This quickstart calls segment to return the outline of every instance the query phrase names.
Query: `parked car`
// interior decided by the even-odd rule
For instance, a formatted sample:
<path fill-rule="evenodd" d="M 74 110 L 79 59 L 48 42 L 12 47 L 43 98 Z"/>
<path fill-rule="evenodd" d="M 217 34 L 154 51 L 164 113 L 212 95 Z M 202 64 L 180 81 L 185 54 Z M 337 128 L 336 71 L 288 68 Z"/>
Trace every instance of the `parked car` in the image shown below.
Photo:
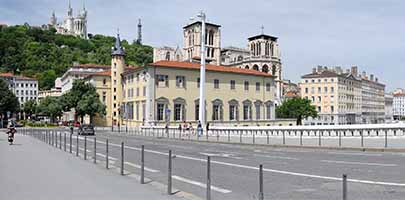
<path fill-rule="evenodd" d="M 95 135 L 94 125 L 88 124 L 84 124 L 79 127 L 79 131 L 78 134 L 81 135 Z"/>
<path fill-rule="evenodd" d="M 80 122 L 76 121 L 73 123 L 74 128 L 75 127 L 80 127 L 81 126 Z"/>

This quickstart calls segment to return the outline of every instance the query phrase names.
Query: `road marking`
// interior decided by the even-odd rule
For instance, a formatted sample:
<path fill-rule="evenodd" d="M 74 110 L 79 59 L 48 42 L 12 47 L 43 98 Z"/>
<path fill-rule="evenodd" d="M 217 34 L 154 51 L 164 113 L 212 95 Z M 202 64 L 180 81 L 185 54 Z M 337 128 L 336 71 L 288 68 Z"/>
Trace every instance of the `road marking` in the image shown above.
<path fill-rule="evenodd" d="M 321 160 L 321 162 L 333 163 L 342 164 L 348 164 L 363 165 L 376 166 L 393 167 L 398 166 L 395 164 L 388 164 L 376 163 L 372 163 L 356 162 L 352 162 L 342 161 L 326 160 Z"/>
<path fill-rule="evenodd" d="M 287 171 L 272 169 L 264 168 L 263 170 L 267 172 L 269 172 L 283 174 L 296 176 L 313 178 L 329 180 L 342 181 L 342 177 L 334 177 L 317 175 L 301 173 Z M 391 182 L 373 181 L 368 180 L 352 179 L 347 179 L 347 181 L 352 182 L 368 184 L 380 185 L 391 186 L 396 186 L 405 187 L 405 183 L 395 183 Z M 256 167 L 238 164 L 228 163 L 219 161 L 215 161 L 211 160 L 211 163 L 227 166 L 237 167 L 241 168 L 254 170 L 256 171 L 260 168 Z M 191 160 L 203 162 L 205 163 L 207 161 L 204 159 L 196 158 L 187 156 L 177 155 L 176 156 L 177 158 L 181 158 Z M 168 156 L 168 153 L 145 149 L 145 152 L 147 152 L 156 154 L 161 155 Z M 140 148 L 125 146 L 125 148 L 140 151 Z M 111 146 L 115 146 L 120 147 L 120 145 L 112 143 L 111 142 Z M 102 143 L 106 144 L 103 142 L 99 142 L 97 143 Z"/>
<path fill-rule="evenodd" d="M 279 159 L 294 160 L 299 160 L 301 159 L 291 157 L 277 156 L 263 155 L 257 154 L 253 154 L 253 156 L 258 157 L 274 158 Z"/>
<path fill-rule="evenodd" d="M 141 167 L 142 166 L 129 162 L 124 162 L 124 164 L 134 167 L 140 169 Z M 144 170 L 147 171 L 154 173 L 160 172 L 161 171 L 153 169 L 145 167 L 144 166 Z"/>
<path fill-rule="evenodd" d="M 194 185 L 204 188 L 207 188 L 206 183 L 203 183 L 199 182 L 184 178 L 185 177 L 181 177 L 179 176 L 173 175 L 172 178 L 177 180 L 180 181 Z M 229 190 L 214 186 L 211 185 L 211 190 L 213 190 L 221 193 L 228 194 L 226 193 L 230 193 L 233 191 Z"/>
<path fill-rule="evenodd" d="M 360 156 L 382 156 L 382 154 L 366 153 L 357 153 L 341 152 L 326 152 L 329 154 L 345 155 L 349 155 Z"/>

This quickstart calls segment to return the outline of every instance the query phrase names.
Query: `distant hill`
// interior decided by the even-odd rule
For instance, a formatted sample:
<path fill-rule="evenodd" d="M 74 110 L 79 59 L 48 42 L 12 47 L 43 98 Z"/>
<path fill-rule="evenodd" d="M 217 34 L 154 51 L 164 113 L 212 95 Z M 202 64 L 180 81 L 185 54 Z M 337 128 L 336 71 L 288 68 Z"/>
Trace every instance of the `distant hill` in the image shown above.
<path fill-rule="evenodd" d="M 114 37 L 99 35 L 90 36 L 88 40 L 83 39 L 73 36 L 56 34 L 54 29 L 46 30 L 35 27 L 31 27 L 27 25 L 7 26 L 0 26 L 0 72 L 9 72 L 20 73 L 26 76 L 37 78 L 39 82 L 40 89 L 49 89 L 53 87 L 55 79 L 60 76 L 75 62 L 82 64 L 92 63 L 106 65 L 110 65 L 111 61 L 111 48 L 115 41 Z M 131 65 L 135 65 L 142 66 L 153 61 L 153 51 L 152 47 L 144 45 L 140 45 L 135 42 L 130 43 L 124 40 L 122 43 L 126 50 L 126 62 Z"/>

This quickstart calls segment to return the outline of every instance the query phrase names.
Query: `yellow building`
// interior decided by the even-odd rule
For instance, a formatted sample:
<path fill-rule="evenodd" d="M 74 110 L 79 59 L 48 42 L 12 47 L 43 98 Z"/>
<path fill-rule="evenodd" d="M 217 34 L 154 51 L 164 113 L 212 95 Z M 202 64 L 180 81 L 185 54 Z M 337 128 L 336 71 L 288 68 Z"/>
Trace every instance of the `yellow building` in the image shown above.
<path fill-rule="evenodd" d="M 174 125 L 185 122 L 198 123 L 199 103 L 199 86 L 200 64 L 189 62 L 165 61 L 160 61 L 143 68 L 137 68 L 127 71 L 123 75 L 123 95 L 124 115 L 122 124 L 128 124 L 131 126 L 154 124 L 159 125 L 167 124 Z M 206 65 L 206 118 L 207 122 L 217 125 L 281 125 L 289 124 L 292 121 L 275 120 L 275 108 L 274 104 L 275 92 L 275 83 L 274 76 L 266 73 L 248 69 L 234 68 L 212 65 Z"/>

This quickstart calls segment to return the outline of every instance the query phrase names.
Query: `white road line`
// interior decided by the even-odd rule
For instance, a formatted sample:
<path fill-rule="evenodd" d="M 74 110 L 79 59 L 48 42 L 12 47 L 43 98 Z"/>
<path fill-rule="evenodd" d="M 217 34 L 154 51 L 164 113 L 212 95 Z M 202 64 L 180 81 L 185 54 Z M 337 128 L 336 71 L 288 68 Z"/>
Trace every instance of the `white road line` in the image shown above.
<path fill-rule="evenodd" d="M 376 166 L 393 167 L 398 166 L 395 164 L 388 164 L 376 163 L 372 163 L 356 162 L 341 161 L 327 160 L 321 160 L 321 162 L 332 163 L 342 164 L 346 164 L 363 165 Z"/>
<path fill-rule="evenodd" d="M 129 162 L 124 162 L 124 164 L 134 167 L 140 169 L 141 167 L 142 166 Z M 144 170 L 147 171 L 154 173 L 160 172 L 161 171 L 153 169 L 145 167 L 144 166 Z"/>
<path fill-rule="evenodd" d="M 206 188 L 206 183 L 203 183 L 199 182 L 184 178 L 185 177 L 181 177 L 179 176 L 173 175 L 172 178 L 177 180 L 180 181 L 194 185 L 204 188 Z M 221 193 L 228 194 L 226 193 L 230 193 L 233 191 L 229 190 L 214 186 L 211 185 L 211 190 L 213 190 Z"/>
<path fill-rule="evenodd" d="M 362 156 L 382 156 L 382 154 L 368 153 L 357 153 L 341 152 L 328 152 L 328 154 L 332 154 L 343 155 L 347 155 Z"/>
<path fill-rule="evenodd" d="M 291 157 L 277 156 L 263 155 L 257 154 L 253 154 L 253 156 L 258 157 L 272 158 L 279 159 L 294 160 L 299 160 L 301 159 Z"/>
<path fill-rule="evenodd" d="M 282 174 L 297 176 L 313 178 L 329 180 L 342 181 L 342 177 L 334 177 L 317 175 L 301 173 L 286 171 L 281 170 L 271 169 L 264 168 L 263 170 L 267 172 L 277 173 Z M 347 179 L 347 181 L 352 182 L 368 184 L 380 185 L 391 186 L 396 186 L 405 187 L 405 183 L 395 183 L 391 182 L 373 181 L 368 180 L 352 179 Z M 211 163 L 227 166 L 237 167 L 241 168 L 254 170 L 257 171 L 258 167 L 249 166 L 245 165 L 229 163 L 211 160 Z M 198 161 L 206 163 L 205 159 L 196 158 L 187 156 L 177 155 L 176 156 L 177 158 L 181 158 L 185 159 Z M 145 149 L 145 153 L 146 152 L 152 153 L 160 155 L 168 156 L 168 153 L 150 150 Z M 140 151 L 140 148 L 125 146 L 125 148 Z M 120 147 L 120 145 L 111 143 L 111 146 L 115 146 Z M 97 142 L 99 143 L 106 144 L 103 142 Z"/>

